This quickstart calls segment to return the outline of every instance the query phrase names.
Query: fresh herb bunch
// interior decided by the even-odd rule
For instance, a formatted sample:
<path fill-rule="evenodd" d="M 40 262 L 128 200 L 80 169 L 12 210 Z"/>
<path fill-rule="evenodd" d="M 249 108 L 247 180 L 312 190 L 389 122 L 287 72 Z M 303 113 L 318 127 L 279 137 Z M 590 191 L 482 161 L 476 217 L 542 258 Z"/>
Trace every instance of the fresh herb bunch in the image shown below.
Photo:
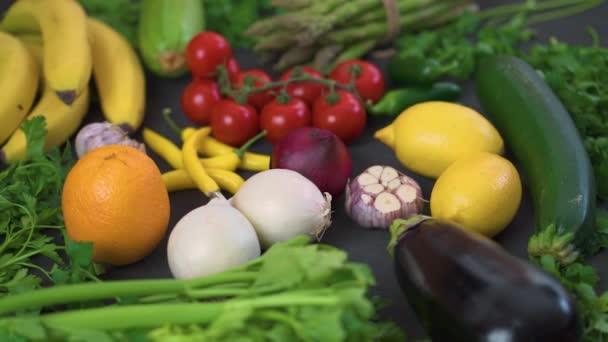
<path fill-rule="evenodd" d="M 84 9 L 89 16 L 97 18 L 112 27 L 128 40 L 133 47 L 137 47 L 137 25 L 139 18 L 140 4 L 140 0 L 78 0 Z"/>
<path fill-rule="evenodd" d="M 536 45 L 531 48 L 525 59 L 533 66 L 542 72 L 545 80 L 556 93 L 570 113 L 584 141 L 594 169 L 598 195 L 603 199 L 608 198 L 608 49 L 599 46 L 599 42 L 596 38 L 591 46 L 576 46 L 563 43 L 553 37 L 547 45 Z M 593 32 L 591 36 L 598 37 Z"/>
<path fill-rule="evenodd" d="M 595 38 L 593 46 L 577 46 L 564 43 L 552 38 L 548 44 L 534 44 L 527 53 L 519 47 L 534 38 L 534 32 L 527 25 L 531 18 L 522 10 L 505 24 L 497 25 L 484 21 L 485 14 L 468 12 L 463 15 L 455 22 L 441 28 L 404 36 L 396 42 L 399 52 L 389 64 L 389 74 L 393 62 L 397 68 L 399 61 L 416 59 L 425 62 L 429 82 L 445 78 L 464 80 L 471 79 L 478 61 L 485 56 L 502 54 L 515 55 L 524 59 L 540 72 L 570 113 L 583 139 L 594 169 L 597 186 L 598 198 L 608 199 L 608 49 L 600 47 L 595 33 L 591 32 Z"/>
<path fill-rule="evenodd" d="M 0 297 L 19 293 L 38 288 L 47 280 L 56 284 L 67 283 L 75 283 L 90 279 L 95 279 L 100 270 L 91 262 L 92 245 L 70 241 L 66 236 L 61 209 L 61 193 L 65 178 L 74 161 L 69 144 L 63 151 L 57 148 L 44 153 L 44 139 L 47 134 L 44 117 L 38 116 L 23 123 L 21 128 L 24 132 L 27 140 L 27 160 L 12 164 L 0 174 Z M 39 265 L 44 258 L 53 262 L 52 267 L 44 268 Z M 68 258 L 68 263 L 60 256 L 65 252 Z M 62 239 L 65 243 L 59 243 Z"/>
<path fill-rule="evenodd" d="M 563 266 L 555 260 L 552 256 L 547 255 L 539 258 L 539 265 L 545 270 L 557 277 L 560 281 L 576 298 L 578 312 L 582 321 L 584 342 L 602 342 L 608 340 L 608 291 L 598 295 L 595 289 L 598 285 L 599 279 L 596 269 L 589 265 L 585 265 L 581 263 L 573 263 L 567 266 Z"/>
<path fill-rule="evenodd" d="M 248 1 L 236 0 L 205 0 L 206 29 L 220 33 L 228 40 L 233 47 L 250 48 L 253 46 L 253 40 L 243 35 L 243 32 L 252 24 L 264 15 L 274 13 L 270 0 L 252 0 Z"/>
<path fill-rule="evenodd" d="M 407 58 L 421 60 L 429 66 L 429 81 L 434 81 L 442 78 L 449 77 L 461 81 L 471 79 L 479 59 L 485 56 L 500 54 L 519 54 L 517 47 L 521 43 L 529 41 L 533 36 L 533 31 L 524 26 L 524 16 L 520 15 L 513 17 L 508 23 L 498 26 L 483 25 L 483 20 L 478 14 L 471 12 L 466 12 L 454 22 L 438 29 L 434 30 L 423 31 L 417 34 L 405 35 L 396 42 L 399 53 L 394 57 L 395 62 Z"/>
<path fill-rule="evenodd" d="M 130 340 L 153 341 L 230 341 L 234 340 L 311 341 L 404 341 L 404 335 L 394 323 L 376 322 L 375 306 L 368 294 L 369 287 L 375 284 L 373 276 L 367 265 L 349 262 L 345 252 L 329 245 L 310 244 L 310 236 L 301 235 L 289 241 L 275 244 L 259 258 L 239 267 L 210 276 L 185 280 L 172 279 L 111 281 L 59 286 L 0 299 L 0 315 L 17 313 L 17 317 L 0 318 L 0 336 L 16 336 L 47 341 L 81 340 L 96 341 L 121 341 Z M 47 312 L 57 306 L 75 302 L 86 303 L 93 302 L 96 307 L 47 313 L 37 316 L 18 315 L 22 309 L 40 307 Z M 123 299 L 116 305 L 99 304 L 98 300 L 111 299 L 115 296 Z"/>

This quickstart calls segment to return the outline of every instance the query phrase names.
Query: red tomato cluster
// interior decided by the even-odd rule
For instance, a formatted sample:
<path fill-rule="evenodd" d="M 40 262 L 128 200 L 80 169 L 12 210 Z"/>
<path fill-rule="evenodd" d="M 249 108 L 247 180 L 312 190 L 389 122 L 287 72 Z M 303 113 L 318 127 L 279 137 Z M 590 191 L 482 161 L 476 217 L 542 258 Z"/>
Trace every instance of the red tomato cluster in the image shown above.
<path fill-rule="evenodd" d="M 261 130 L 267 130 L 266 139 L 274 145 L 292 130 L 299 127 L 313 126 L 331 131 L 348 144 L 352 142 L 363 133 L 366 122 L 365 106 L 355 94 L 342 89 L 330 92 L 327 86 L 321 82 L 311 81 L 294 82 L 282 87 L 249 93 L 245 104 L 239 104 L 237 100 L 221 94 L 217 81 L 219 66 L 225 66 L 232 88 L 237 91 L 247 84 L 255 88 L 266 87 L 274 81 L 266 72 L 256 69 L 242 70 L 233 55 L 229 42 L 222 35 L 208 31 L 197 34 L 189 43 L 186 52 L 187 65 L 193 77 L 192 81 L 184 90 L 181 97 L 181 107 L 186 116 L 193 122 L 200 125 L 210 125 L 214 138 L 233 146 L 242 145 Z M 339 84 L 347 86 L 352 82 L 362 101 L 374 103 L 383 96 L 385 89 L 383 76 L 375 65 L 361 60 L 351 60 L 338 64 L 327 77 Z M 325 79 L 322 74 L 310 67 L 299 67 L 300 72 L 319 79 Z M 294 77 L 292 68 L 280 76 L 277 82 L 285 82 Z"/>

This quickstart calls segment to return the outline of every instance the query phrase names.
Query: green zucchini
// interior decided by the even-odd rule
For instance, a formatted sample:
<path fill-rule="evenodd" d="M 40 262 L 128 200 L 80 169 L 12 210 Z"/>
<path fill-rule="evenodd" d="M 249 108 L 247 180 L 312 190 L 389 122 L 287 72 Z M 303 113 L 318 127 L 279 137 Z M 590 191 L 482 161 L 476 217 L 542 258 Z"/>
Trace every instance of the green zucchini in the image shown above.
<path fill-rule="evenodd" d="M 185 74 L 187 70 L 185 56 L 185 50 L 190 40 L 198 33 L 205 29 L 205 22 L 203 2 L 199 0 L 142 0 L 138 28 L 138 45 L 145 65 L 154 73 L 162 77 L 177 77 Z"/>
<path fill-rule="evenodd" d="M 523 172 L 523 178 L 528 184 L 534 205 L 536 230 L 528 245 L 528 252 L 531 258 L 550 255 L 563 264 L 568 264 L 583 256 L 596 252 L 595 235 L 596 192 L 593 170 L 581 137 L 565 107 L 539 74 L 528 64 L 519 58 L 511 56 L 493 56 L 481 60 L 476 73 L 476 90 L 483 109 L 505 139 L 506 144 Z"/>

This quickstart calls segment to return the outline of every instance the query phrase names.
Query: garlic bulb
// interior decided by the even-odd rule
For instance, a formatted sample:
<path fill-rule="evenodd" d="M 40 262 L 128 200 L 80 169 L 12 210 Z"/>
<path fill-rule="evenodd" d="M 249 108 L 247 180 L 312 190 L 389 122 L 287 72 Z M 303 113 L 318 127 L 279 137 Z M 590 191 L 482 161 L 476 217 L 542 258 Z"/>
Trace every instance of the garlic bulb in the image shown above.
<path fill-rule="evenodd" d="M 135 140 L 129 138 L 128 133 L 120 127 L 107 122 L 97 122 L 88 124 L 81 128 L 75 139 L 75 147 L 77 155 L 80 158 L 93 149 L 107 145 L 113 145 L 115 144 L 131 146 L 139 149 L 145 152 L 145 145 Z"/>
<path fill-rule="evenodd" d="M 356 222 L 363 227 L 370 228 L 388 229 L 394 219 L 405 218 L 421 213 L 423 206 L 422 190 L 416 181 L 391 167 L 378 165 L 370 167 L 354 179 L 348 182 L 346 188 L 346 198 L 345 205 L 347 214 Z"/>

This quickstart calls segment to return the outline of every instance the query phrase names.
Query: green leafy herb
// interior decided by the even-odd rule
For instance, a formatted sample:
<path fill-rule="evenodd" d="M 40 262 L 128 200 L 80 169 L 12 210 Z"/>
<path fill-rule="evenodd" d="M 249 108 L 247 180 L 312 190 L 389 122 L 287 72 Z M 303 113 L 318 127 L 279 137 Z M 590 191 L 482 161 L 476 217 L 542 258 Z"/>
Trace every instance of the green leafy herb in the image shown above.
<path fill-rule="evenodd" d="M 603 199 L 608 198 L 608 49 L 601 47 L 596 44 L 592 46 L 577 46 L 564 43 L 552 38 L 548 45 L 535 45 L 525 58 L 533 66 L 542 72 L 546 81 L 555 92 L 571 114 L 576 126 L 583 137 L 587 151 L 594 169 L 598 195 Z"/>
<path fill-rule="evenodd" d="M 92 245 L 72 242 L 66 236 L 68 263 L 59 255 L 65 248 L 62 243 L 58 243 L 65 232 L 61 210 L 61 192 L 66 175 L 73 163 L 70 145 L 62 151 L 57 149 L 44 153 L 44 139 L 47 133 L 44 117 L 39 116 L 24 122 L 21 128 L 25 134 L 27 142 L 27 159 L 11 165 L 0 173 L 0 296 L 25 292 L 40 287 L 43 282 L 48 281 L 71 283 L 95 277 L 93 273 L 98 273 L 91 261 Z M 38 266 L 44 258 L 53 263 L 51 270 Z"/>
<path fill-rule="evenodd" d="M 367 265 L 348 262 L 345 252 L 327 245 L 311 244 L 309 236 L 299 236 L 289 241 L 273 245 L 265 254 L 249 263 L 215 275 L 187 280 L 168 279 L 115 281 L 62 285 L 0 299 L 0 314 L 17 313 L 17 317 L 0 319 L 0 336 L 26 337 L 33 332 L 47 341 L 83 338 L 93 341 L 123 341 L 127 336 L 147 341 L 253 341 L 257 340 L 286 341 L 402 341 L 406 337 L 394 323 L 377 321 L 375 302 L 368 294 L 369 288 L 374 285 L 374 279 Z M 77 302 L 88 305 L 86 309 L 68 310 L 31 317 L 18 314 L 22 309 L 34 307 L 53 310 L 58 305 L 68 305 Z M 114 297 L 130 296 L 131 301 L 108 306 L 97 301 Z"/>
<path fill-rule="evenodd" d="M 228 0 L 206 0 L 204 3 L 207 29 L 220 33 L 235 47 L 249 48 L 253 46 L 253 40 L 242 34 L 247 28 L 261 17 L 264 13 L 271 13 L 272 9 L 269 0 L 254 0 L 250 1 Z"/>
<path fill-rule="evenodd" d="M 594 170 L 598 195 L 602 200 L 608 197 L 608 49 L 599 46 L 597 34 L 591 31 L 594 42 L 593 46 L 579 46 L 567 44 L 551 38 L 548 44 L 534 44 L 527 53 L 519 49 L 522 43 L 529 42 L 535 33 L 526 26 L 530 21 L 525 12 L 518 14 L 505 24 L 495 25 L 483 21 L 484 13 L 466 13 L 453 23 L 438 29 L 405 36 L 397 41 L 400 51 L 397 58 L 415 57 L 428 63 L 432 77 L 436 79 L 448 77 L 466 81 L 471 78 L 479 59 L 487 55 L 507 54 L 521 57 L 542 73 L 546 81 L 555 92 L 570 113 L 583 139 Z M 485 13 L 492 14 L 491 9 Z"/>
<path fill-rule="evenodd" d="M 112 27 L 126 38 L 134 48 L 137 46 L 137 26 L 139 18 L 140 0 L 78 0 L 89 16 L 97 18 Z"/>

